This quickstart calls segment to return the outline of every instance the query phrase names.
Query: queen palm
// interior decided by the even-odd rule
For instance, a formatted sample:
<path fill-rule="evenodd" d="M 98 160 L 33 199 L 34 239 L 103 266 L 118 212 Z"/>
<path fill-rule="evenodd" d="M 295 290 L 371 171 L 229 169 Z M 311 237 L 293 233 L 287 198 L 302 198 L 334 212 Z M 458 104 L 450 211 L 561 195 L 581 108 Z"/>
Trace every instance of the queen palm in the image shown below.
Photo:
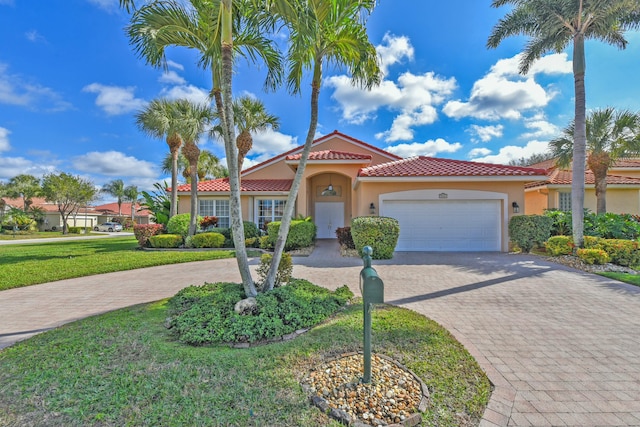
<path fill-rule="evenodd" d="M 24 213 L 28 211 L 33 202 L 32 199 L 41 195 L 42 191 L 39 179 L 31 175 L 25 174 L 20 174 L 10 179 L 4 188 L 5 188 L 5 192 L 8 197 L 17 198 L 23 198 L 23 207 Z"/>
<path fill-rule="evenodd" d="M 175 107 L 180 121 L 179 131 L 184 143 L 182 148 L 182 152 L 189 163 L 191 196 L 190 205 L 190 220 L 189 235 L 191 236 L 195 234 L 197 226 L 197 212 L 198 206 L 197 195 L 198 173 L 198 160 L 200 156 L 200 149 L 198 146 L 198 141 L 205 128 L 211 121 L 213 117 L 213 113 L 208 105 L 194 103 L 188 100 L 183 99 L 176 101 Z"/>
<path fill-rule="evenodd" d="M 640 154 L 640 114 L 626 110 L 618 111 L 612 108 L 593 110 L 586 119 L 586 137 L 587 165 L 594 175 L 598 214 L 606 212 L 606 196 L 607 184 L 606 179 L 609 169 L 619 159 Z M 555 139 L 549 143 L 550 152 L 557 159 L 556 164 L 560 167 L 570 167 L 573 157 L 573 148 L 574 122 L 565 128 L 561 137 Z"/>
<path fill-rule="evenodd" d="M 140 193 L 138 187 L 134 185 L 130 185 L 124 188 L 124 195 L 126 200 L 130 201 L 131 205 L 131 217 L 132 223 L 135 219 L 136 206 L 138 201 L 138 196 Z"/>
<path fill-rule="evenodd" d="M 288 2 L 274 1 L 271 10 L 279 15 L 289 29 L 290 37 L 287 59 L 289 64 L 288 85 L 291 92 L 298 94 L 301 90 L 303 77 L 306 70 L 311 70 L 311 115 L 307 134 L 300 161 L 285 206 L 270 268 L 263 289 L 268 290 L 272 289 L 290 226 L 296 199 L 316 131 L 318 120 L 318 102 L 322 78 L 323 67 L 327 64 L 346 67 L 352 78 L 352 82 L 368 89 L 380 83 L 381 75 L 375 48 L 368 39 L 362 15 L 372 12 L 376 4 L 375 0 L 292 0 Z"/>
<path fill-rule="evenodd" d="M 622 49 L 628 45 L 623 33 L 628 29 L 638 28 L 640 21 L 640 6 L 638 0 L 493 0 L 492 7 L 500 7 L 506 5 L 513 5 L 513 9 L 494 27 L 487 43 L 488 47 L 495 48 L 507 37 L 518 35 L 525 35 L 530 37 L 521 58 L 520 67 L 521 74 L 526 74 L 533 62 L 549 52 L 560 52 L 565 50 L 570 43 L 573 48 L 573 69 L 575 92 L 575 107 L 573 143 L 572 198 L 573 238 L 577 247 L 583 246 L 584 204 L 584 179 L 586 152 L 586 111 L 585 80 L 586 63 L 585 58 L 585 40 L 590 39 L 600 40 Z"/>
<path fill-rule="evenodd" d="M 179 131 L 180 121 L 176 111 L 175 104 L 177 102 L 165 99 L 158 99 L 153 101 L 141 111 L 136 114 L 136 123 L 141 130 L 153 137 L 161 138 L 166 136 L 166 142 L 169 147 L 170 153 L 172 157 L 171 180 L 171 198 L 170 217 L 174 216 L 177 212 L 177 186 L 178 182 L 177 177 L 178 169 L 177 164 L 179 151 L 183 141 Z"/>
<path fill-rule="evenodd" d="M 123 200 L 126 196 L 125 191 L 125 186 L 123 180 L 117 179 L 107 183 L 102 187 L 101 192 L 106 193 L 116 198 L 118 207 L 118 215 L 122 217 L 122 206 Z"/>
<path fill-rule="evenodd" d="M 199 181 L 229 176 L 225 167 L 220 163 L 219 158 L 210 151 L 205 149 L 201 149 L 198 161 L 197 171 Z M 187 183 L 191 182 L 189 162 L 181 152 L 178 157 L 178 169 Z M 172 164 L 172 158 L 169 153 L 162 161 L 162 171 L 168 174 L 171 170 Z"/>

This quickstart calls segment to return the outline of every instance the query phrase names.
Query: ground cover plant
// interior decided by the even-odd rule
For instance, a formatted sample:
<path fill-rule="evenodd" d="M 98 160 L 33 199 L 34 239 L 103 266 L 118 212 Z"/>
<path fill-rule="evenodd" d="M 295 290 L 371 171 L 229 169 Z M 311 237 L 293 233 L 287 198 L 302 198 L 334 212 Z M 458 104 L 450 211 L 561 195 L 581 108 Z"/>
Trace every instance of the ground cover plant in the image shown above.
<path fill-rule="evenodd" d="M 155 425 L 170 426 L 199 425 L 214 426 L 231 425 L 254 426 L 339 426 L 338 422 L 331 419 L 310 404 L 300 385 L 301 378 L 315 366 L 334 356 L 360 350 L 362 342 L 362 306 L 358 304 L 349 307 L 325 322 L 293 340 L 244 349 L 234 349 L 227 346 L 188 346 L 172 340 L 163 323 L 168 314 L 166 301 L 124 309 L 80 321 L 37 336 L 0 351 L 0 426 L 63 426 Z M 448 332 L 434 322 L 409 310 L 382 305 L 375 310 L 373 317 L 373 351 L 393 358 L 406 366 L 424 380 L 431 393 L 431 405 L 423 417 L 423 426 L 447 426 L 476 425 L 482 415 L 490 394 L 490 383 L 474 360 Z"/>
<path fill-rule="evenodd" d="M 183 252 L 143 251 L 137 249 L 138 243 L 133 236 L 103 239 L 75 240 L 71 241 L 63 239 L 53 242 L 0 246 L 0 291 L 7 289 L 71 278 L 161 265 L 233 257 L 233 251 L 199 251 Z"/>

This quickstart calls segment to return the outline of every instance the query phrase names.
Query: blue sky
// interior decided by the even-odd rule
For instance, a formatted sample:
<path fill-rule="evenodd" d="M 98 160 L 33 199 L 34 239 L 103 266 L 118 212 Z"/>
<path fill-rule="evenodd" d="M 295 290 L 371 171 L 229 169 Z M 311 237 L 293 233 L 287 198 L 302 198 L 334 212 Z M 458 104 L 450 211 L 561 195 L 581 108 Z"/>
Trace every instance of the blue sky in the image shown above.
<path fill-rule="evenodd" d="M 507 40 L 498 49 L 486 50 L 485 43 L 492 28 L 508 9 L 492 9 L 489 0 L 382 0 L 368 21 L 370 40 L 377 47 L 385 74 L 383 83 L 369 93 L 352 87 L 343 70 L 327 68 L 321 93 L 318 136 L 337 130 L 404 157 L 419 155 L 500 163 L 545 151 L 547 142 L 569 123 L 573 114 L 573 83 L 570 52 L 547 56 L 535 64 L 527 77 L 517 74 L 518 54 L 526 41 L 520 37 Z M 146 136 L 135 127 L 134 114 L 157 97 L 205 99 L 210 86 L 210 73 L 197 67 L 194 54 L 181 48 L 168 50 L 169 70 L 153 69 L 135 55 L 124 32 L 129 16 L 117 7 L 118 0 L 0 0 L 0 159 L 0 182 L 22 173 L 40 176 L 49 172 L 65 172 L 91 179 L 98 187 L 117 178 L 146 190 L 167 177 L 159 166 L 167 151 L 166 142 Z M 235 94 L 250 94 L 261 99 L 271 113 L 280 117 L 281 129 L 254 136 L 254 148 L 245 162 L 246 167 L 304 143 L 309 120 L 309 89 L 294 97 L 282 89 L 274 93 L 263 93 L 264 68 L 239 62 L 234 82 Z M 629 46 L 624 51 L 596 42 L 587 42 L 587 108 L 592 109 L 610 106 L 640 111 L 640 88 L 637 77 L 640 64 L 640 34 L 628 33 Z M 222 143 L 204 137 L 200 145 L 224 159 Z"/>

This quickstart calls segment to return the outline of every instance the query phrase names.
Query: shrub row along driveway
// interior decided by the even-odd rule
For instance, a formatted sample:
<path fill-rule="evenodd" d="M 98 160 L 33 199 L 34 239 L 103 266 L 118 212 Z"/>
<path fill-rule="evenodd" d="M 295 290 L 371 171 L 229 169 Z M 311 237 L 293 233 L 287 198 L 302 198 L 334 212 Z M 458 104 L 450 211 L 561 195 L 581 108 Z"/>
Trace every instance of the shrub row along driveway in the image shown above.
<path fill-rule="evenodd" d="M 613 425 L 640 425 L 640 313 L 640 288 L 552 264 L 534 256 L 499 254 L 472 254 L 398 253 L 393 260 L 372 262 L 385 283 L 385 301 L 413 309 L 439 322 L 453 333 L 476 358 L 496 387 L 481 425 L 519 426 L 570 425 L 578 426 Z M 157 267 L 76 279 L 0 292 L 0 348 L 30 335 L 76 319 L 128 305 L 160 299 L 172 295 L 186 285 L 214 281 L 239 280 L 235 259 Z M 358 296 L 358 276 L 362 263 L 360 259 L 339 257 L 334 243 L 321 241 L 311 257 L 294 259 L 294 275 L 333 289 L 347 283 Z"/>

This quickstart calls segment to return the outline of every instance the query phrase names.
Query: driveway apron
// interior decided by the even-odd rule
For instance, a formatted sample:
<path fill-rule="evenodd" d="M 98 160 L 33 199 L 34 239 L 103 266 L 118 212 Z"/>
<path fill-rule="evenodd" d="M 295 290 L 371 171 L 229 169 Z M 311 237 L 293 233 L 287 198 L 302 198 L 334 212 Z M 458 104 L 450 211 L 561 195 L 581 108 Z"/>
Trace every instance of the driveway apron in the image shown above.
<path fill-rule="evenodd" d="M 414 310 L 442 324 L 469 350 L 487 374 L 495 387 L 480 426 L 640 426 L 640 288 L 550 263 L 538 257 L 497 253 L 400 253 L 390 260 L 372 262 L 385 284 L 385 302 Z M 235 259 L 162 266 L 61 281 L 0 292 L 0 349 L 35 334 L 81 318 L 126 306 L 166 298 L 188 285 L 214 281 L 240 281 Z M 340 257 L 335 241 L 320 240 L 311 256 L 294 258 L 294 275 L 332 289 L 346 284 L 359 296 L 358 278 L 362 263 L 361 259 Z"/>

